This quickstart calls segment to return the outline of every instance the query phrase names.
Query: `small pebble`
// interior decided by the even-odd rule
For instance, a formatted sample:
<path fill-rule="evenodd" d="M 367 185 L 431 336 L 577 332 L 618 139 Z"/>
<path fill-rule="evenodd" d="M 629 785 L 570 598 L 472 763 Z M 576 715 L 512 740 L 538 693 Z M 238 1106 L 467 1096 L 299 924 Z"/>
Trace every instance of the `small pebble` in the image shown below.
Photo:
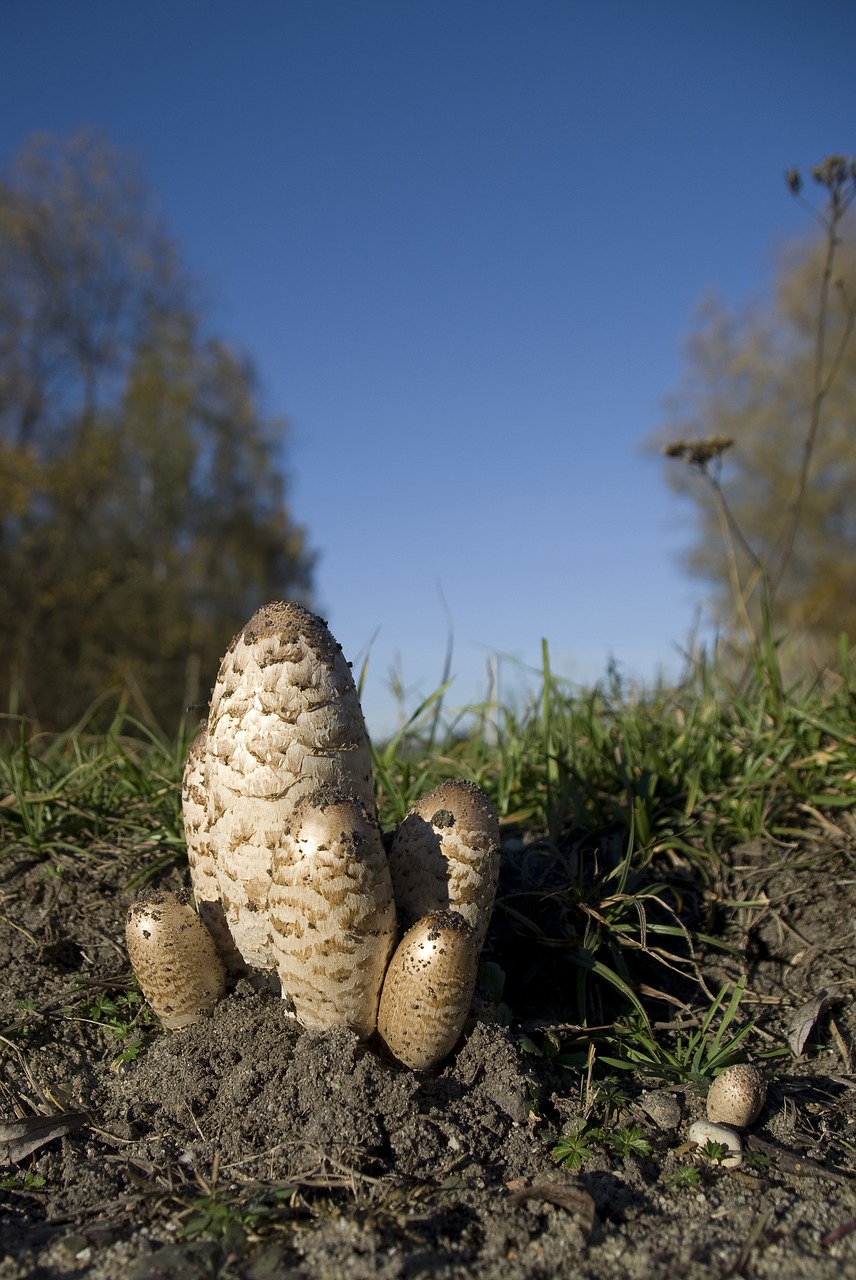
<path fill-rule="evenodd" d="M 674 1093 L 664 1090 L 644 1091 L 639 1100 L 639 1105 L 654 1122 L 658 1128 L 666 1132 L 674 1132 L 680 1124 L 682 1115 L 682 1110 L 680 1102 Z"/>

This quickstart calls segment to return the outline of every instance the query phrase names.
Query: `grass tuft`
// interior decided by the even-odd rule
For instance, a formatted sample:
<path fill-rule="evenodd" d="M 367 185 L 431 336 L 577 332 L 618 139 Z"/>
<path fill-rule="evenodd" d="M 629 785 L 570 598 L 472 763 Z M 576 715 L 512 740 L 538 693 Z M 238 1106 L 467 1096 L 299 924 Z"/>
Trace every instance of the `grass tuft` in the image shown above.
<path fill-rule="evenodd" d="M 596 1059 L 610 1072 L 628 1069 L 675 1079 L 705 1079 L 746 1052 L 753 1026 L 742 1017 L 741 985 L 712 992 L 706 986 L 698 965 L 698 949 L 718 946 L 722 918 L 748 904 L 728 896 L 726 863 L 732 847 L 760 838 L 783 847 L 799 839 L 802 854 L 856 834 L 856 747 L 853 676 L 845 644 L 839 669 L 809 688 L 787 688 L 762 654 L 751 676 L 734 682 L 714 659 L 705 659 L 678 685 L 639 692 L 625 687 L 615 674 L 593 689 L 575 689 L 555 677 L 545 641 L 537 688 L 521 705 L 445 709 L 448 679 L 406 719 L 398 734 L 372 751 L 383 828 L 392 829 L 423 793 L 449 777 L 467 777 L 485 789 L 498 809 L 503 837 L 503 871 L 484 964 L 501 988 L 502 1020 L 519 1024 L 531 1049 L 570 1067 Z M 82 725 L 61 736 L 31 735 L 22 719 L 0 747 L 0 857 L 43 862 L 50 873 L 104 873 L 121 856 L 129 888 L 184 864 L 179 781 L 188 738 L 171 741 L 119 708 L 107 732 L 91 733 Z M 665 1007 L 674 1021 L 654 1028 Z"/>

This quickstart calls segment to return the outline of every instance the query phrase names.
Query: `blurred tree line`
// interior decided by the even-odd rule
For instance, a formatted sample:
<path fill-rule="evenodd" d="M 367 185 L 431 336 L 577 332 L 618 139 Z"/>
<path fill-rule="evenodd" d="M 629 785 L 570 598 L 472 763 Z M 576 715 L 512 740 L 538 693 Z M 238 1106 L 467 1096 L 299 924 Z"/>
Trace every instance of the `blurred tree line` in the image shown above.
<path fill-rule="evenodd" d="M 805 199 L 802 177 L 796 169 L 785 175 L 792 195 L 807 205 L 816 231 L 783 251 L 769 297 L 734 314 L 716 300 L 705 303 L 690 343 L 684 383 L 669 403 L 667 420 L 658 433 L 670 484 L 694 505 L 696 534 L 687 556 L 687 568 L 710 584 L 712 612 L 731 649 L 744 652 L 762 641 L 766 630 L 790 652 L 789 669 L 806 674 L 833 659 L 842 632 L 856 643 L 856 342 L 852 341 L 856 311 L 856 231 L 850 209 L 856 194 L 856 161 L 832 155 L 810 171 L 822 204 Z"/>
<path fill-rule="evenodd" d="M 36 136 L 0 183 L 0 710 L 26 714 L 44 728 L 64 728 L 117 690 L 171 732 L 188 703 L 206 702 L 220 657 L 232 635 L 264 600 L 289 596 L 307 601 L 313 569 L 304 531 L 290 518 L 280 460 L 287 430 L 282 420 L 264 417 L 253 365 L 208 332 L 179 258 L 130 162 L 99 136 L 88 132 L 66 141 Z"/>

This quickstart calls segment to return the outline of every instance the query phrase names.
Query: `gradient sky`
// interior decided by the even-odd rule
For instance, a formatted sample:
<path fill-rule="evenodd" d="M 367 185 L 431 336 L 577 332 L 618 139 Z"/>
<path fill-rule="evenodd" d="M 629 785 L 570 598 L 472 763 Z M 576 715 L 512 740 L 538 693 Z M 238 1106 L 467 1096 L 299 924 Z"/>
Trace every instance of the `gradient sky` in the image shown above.
<path fill-rule="evenodd" d="M 595 681 L 613 658 L 628 678 L 675 672 L 703 592 L 678 566 L 690 519 L 664 484 L 661 462 L 642 451 L 679 379 L 695 306 L 712 289 L 736 307 L 768 283 L 778 246 L 809 226 L 781 180 L 785 168 L 856 150 L 855 0 L 587 0 L 113 0 L 3 0 L 0 21 L 0 166 L 37 130 L 69 135 L 82 124 L 100 125 L 116 145 L 135 154 L 210 305 L 213 328 L 256 360 L 269 413 L 287 415 L 291 507 L 318 553 L 316 604 L 355 665 L 371 650 L 364 705 L 371 730 L 382 734 L 396 723 L 388 673 L 401 670 L 411 708 L 440 681 L 450 619 L 454 634 L 452 707 L 483 697 L 488 655 L 500 653 L 501 692 L 511 697 L 548 637 L 555 671 L 576 681 Z"/>

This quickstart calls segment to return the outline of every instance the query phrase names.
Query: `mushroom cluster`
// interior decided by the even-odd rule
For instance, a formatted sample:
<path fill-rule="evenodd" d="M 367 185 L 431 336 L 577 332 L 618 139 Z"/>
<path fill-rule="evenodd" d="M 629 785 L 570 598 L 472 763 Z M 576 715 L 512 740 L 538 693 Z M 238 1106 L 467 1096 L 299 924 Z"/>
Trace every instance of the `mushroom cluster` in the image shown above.
<path fill-rule="evenodd" d="M 166 1026 L 179 1027 L 206 1015 L 225 990 L 227 973 L 280 992 L 301 1024 L 313 1031 L 346 1025 L 367 1041 L 376 1033 L 403 1065 L 424 1070 L 439 1064 L 459 1040 L 470 1006 L 499 873 L 499 829 L 496 815 L 484 793 L 472 782 L 449 780 L 425 796 L 386 841 L 381 835 L 374 795 L 369 742 L 351 670 L 323 620 L 293 602 L 275 602 L 260 609 L 234 639 L 222 661 L 204 726 L 189 751 L 183 779 L 182 803 L 192 887 L 198 914 L 167 892 L 151 895 L 132 906 L 127 925 L 128 952 L 144 993 Z"/>
<path fill-rule="evenodd" d="M 751 1064 L 743 1063 L 725 1067 L 711 1085 L 706 1102 L 706 1119 L 697 1120 L 689 1126 L 688 1136 L 690 1141 L 701 1147 L 709 1143 L 719 1143 L 727 1151 L 721 1161 L 723 1168 L 737 1168 L 743 1163 L 741 1133 L 756 1121 L 764 1106 L 767 1090 L 766 1082 L 758 1068 Z"/>

